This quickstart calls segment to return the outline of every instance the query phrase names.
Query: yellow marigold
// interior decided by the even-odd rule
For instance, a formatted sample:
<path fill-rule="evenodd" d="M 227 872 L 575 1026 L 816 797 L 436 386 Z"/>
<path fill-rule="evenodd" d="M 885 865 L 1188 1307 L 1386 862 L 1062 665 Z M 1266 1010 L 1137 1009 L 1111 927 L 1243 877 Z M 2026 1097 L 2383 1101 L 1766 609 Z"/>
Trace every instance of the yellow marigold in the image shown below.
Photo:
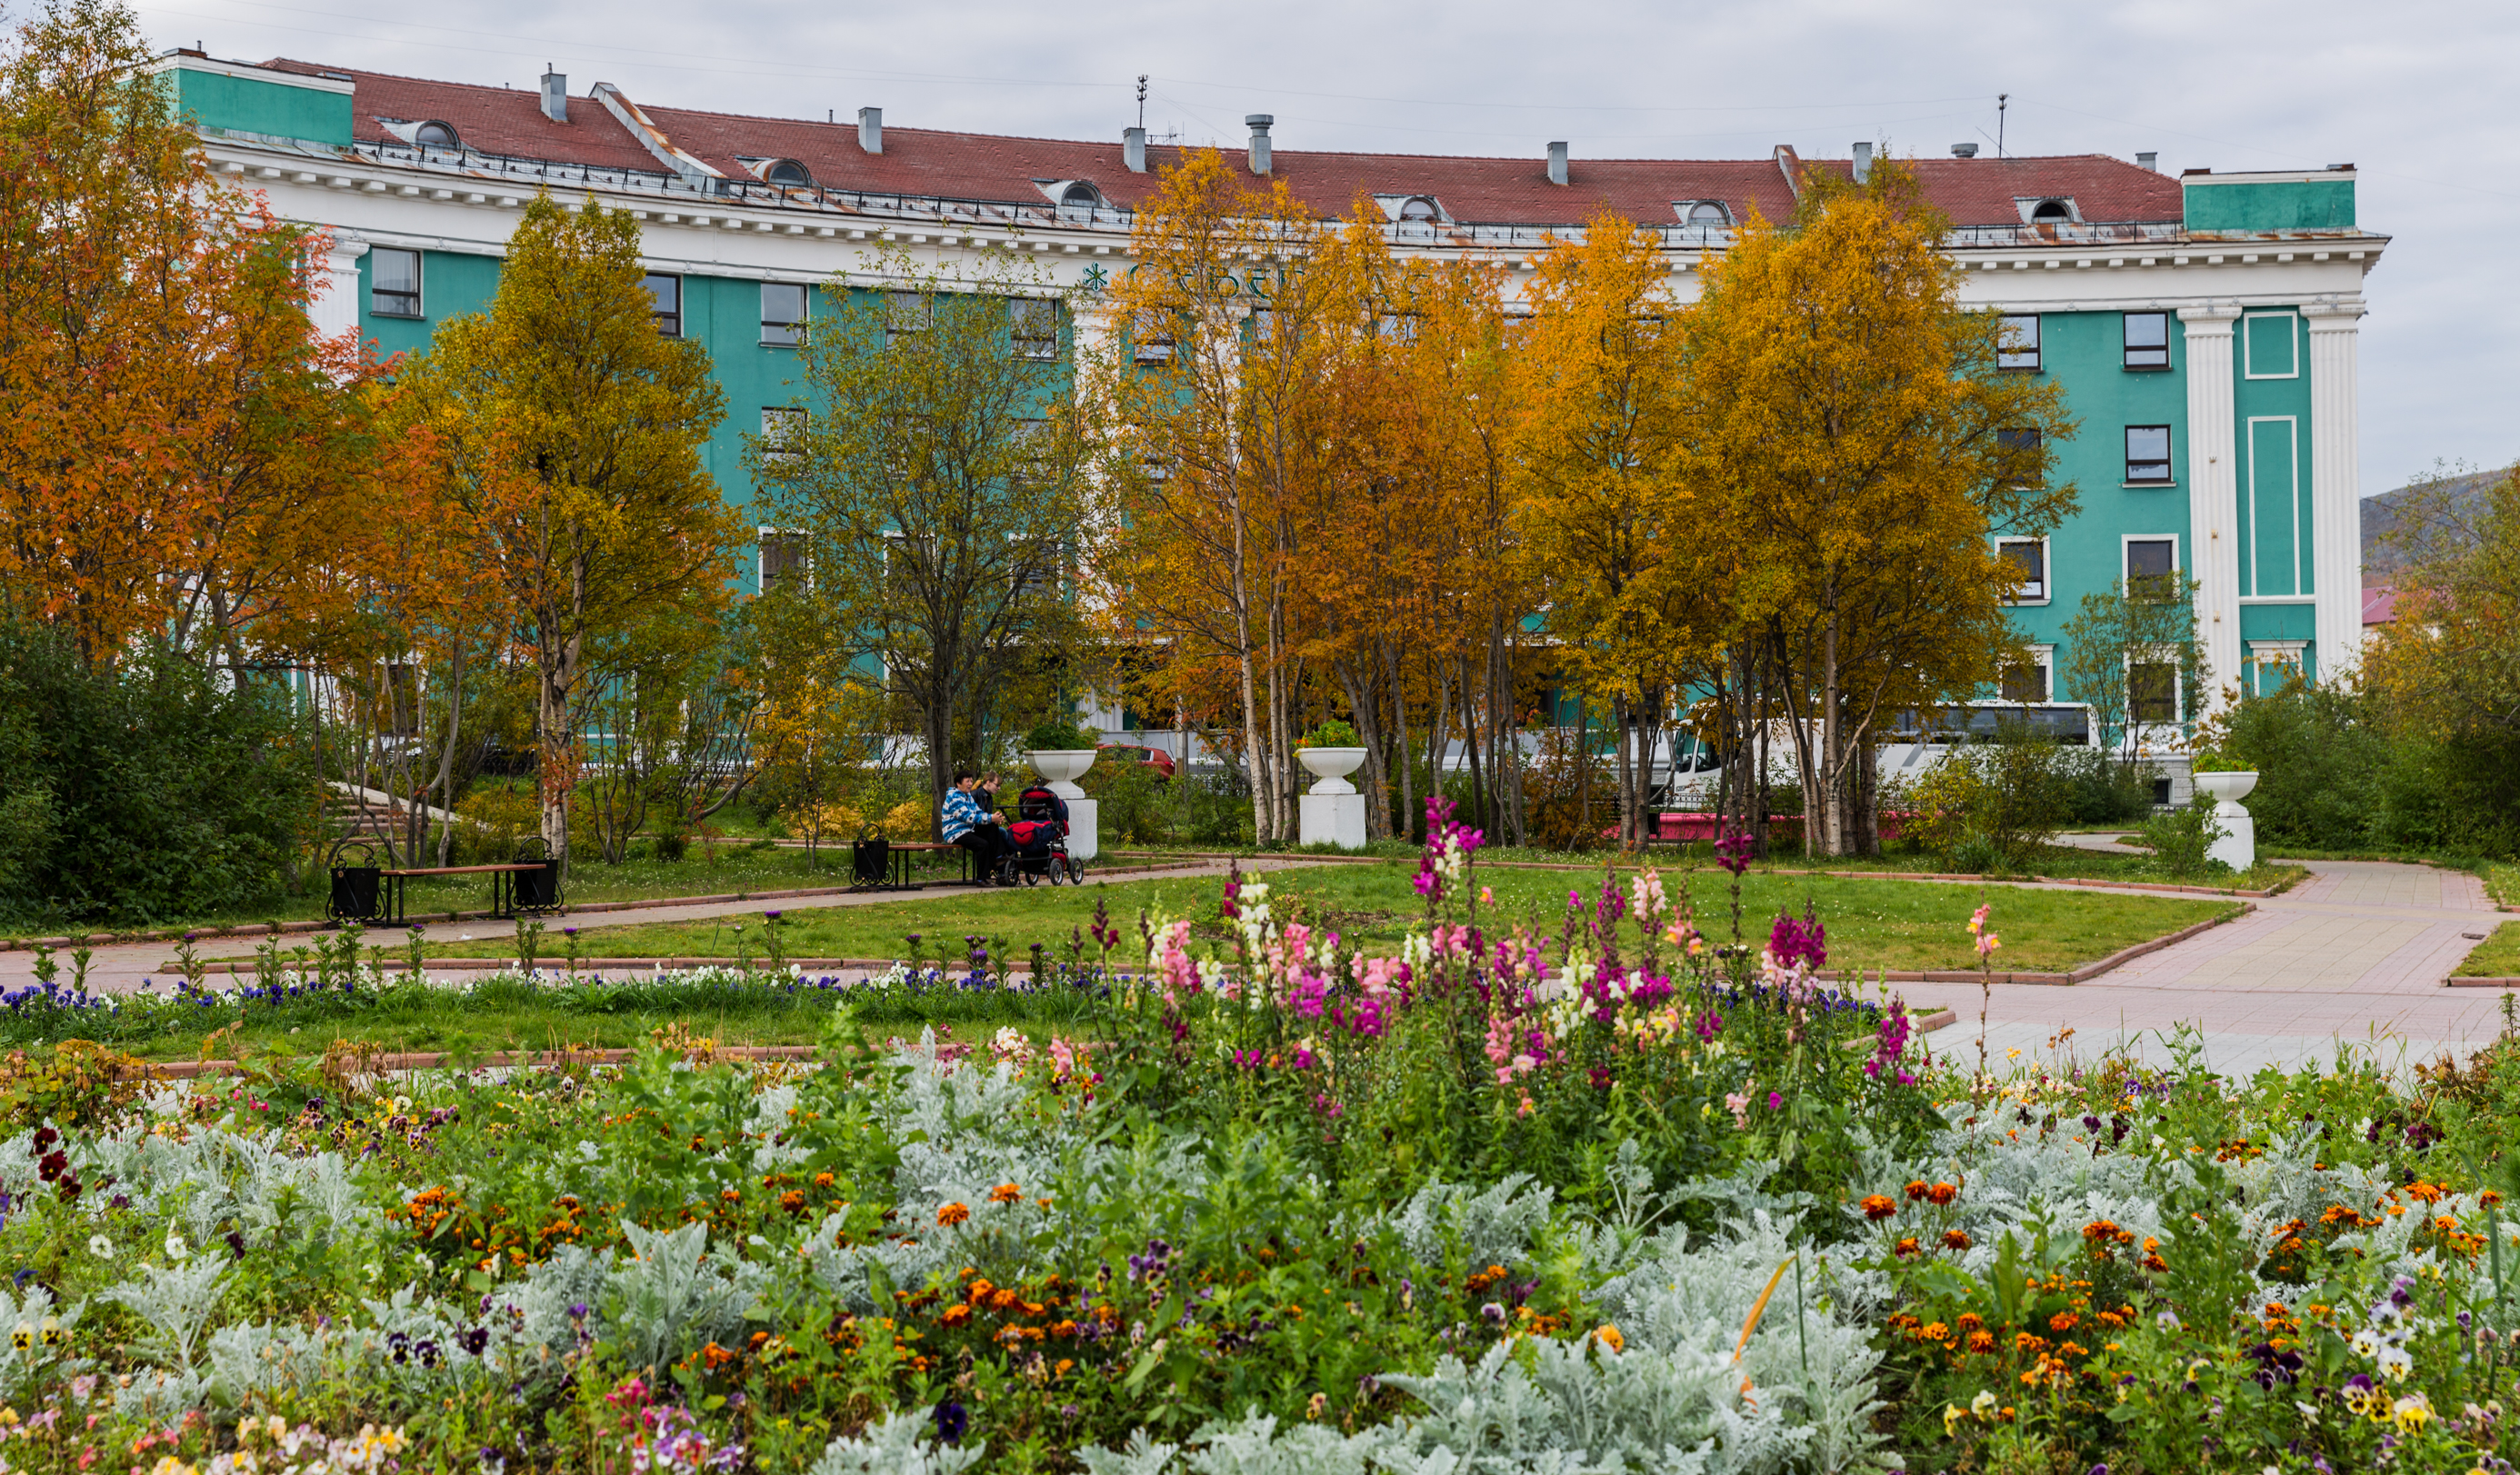
<path fill-rule="evenodd" d="M 1592 1332 L 1593 1338 L 1613 1353 L 1624 1352 L 1624 1337 L 1614 1324 L 1604 1323 Z"/>

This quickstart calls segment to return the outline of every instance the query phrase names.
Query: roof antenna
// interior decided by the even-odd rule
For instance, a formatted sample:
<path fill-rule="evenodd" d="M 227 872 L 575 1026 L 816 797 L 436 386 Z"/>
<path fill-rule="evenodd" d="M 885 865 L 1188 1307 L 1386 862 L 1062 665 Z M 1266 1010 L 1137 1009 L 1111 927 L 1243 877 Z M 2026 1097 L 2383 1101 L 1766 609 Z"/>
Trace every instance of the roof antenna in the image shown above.
<path fill-rule="evenodd" d="M 1136 81 L 1136 95 L 1140 129 L 1145 128 L 1145 108 L 1148 95 L 1148 74 L 1139 74 Z"/>
<path fill-rule="evenodd" d="M 1999 131 L 1998 135 L 1999 158 L 2006 156 L 2004 150 L 2003 139 L 2005 115 L 2008 105 L 2008 94 L 1999 94 Z"/>

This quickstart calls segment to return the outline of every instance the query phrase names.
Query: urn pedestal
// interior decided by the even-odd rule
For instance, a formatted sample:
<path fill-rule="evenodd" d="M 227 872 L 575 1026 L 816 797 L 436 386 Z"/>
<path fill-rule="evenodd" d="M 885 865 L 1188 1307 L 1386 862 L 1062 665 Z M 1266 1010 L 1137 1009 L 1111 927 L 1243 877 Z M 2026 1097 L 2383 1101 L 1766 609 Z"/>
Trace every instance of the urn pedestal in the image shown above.
<path fill-rule="evenodd" d="M 1098 754 L 1094 748 L 1063 750 L 1029 750 L 1024 755 L 1052 790 L 1066 802 L 1069 812 L 1068 854 L 1078 862 L 1093 859 L 1099 851 L 1099 801 L 1088 797 L 1075 781 L 1091 768 Z"/>
<path fill-rule="evenodd" d="M 2191 779 L 2196 787 L 2216 800 L 2214 815 L 2224 833 L 2211 846 L 2208 858 L 2228 864 L 2236 872 L 2249 870 L 2255 863 L 2254 820 L 2249 811 L 2236 802 L 2254 790 L 2260 776 L 2252 771 L 2195 773 Z"/>
<path fill-rule="evenodd" d="M 1367 845 L 1366 799 L 1346 779 L 1364 763 L 1369 751 L 1362 747 L 1312 747 L 1298 749 L 1295 756 L 1317 779 L 1309 791 L 1299 796 L 1299 844 L 1329 844 L 1346 850 L 1362 850 Z"/>

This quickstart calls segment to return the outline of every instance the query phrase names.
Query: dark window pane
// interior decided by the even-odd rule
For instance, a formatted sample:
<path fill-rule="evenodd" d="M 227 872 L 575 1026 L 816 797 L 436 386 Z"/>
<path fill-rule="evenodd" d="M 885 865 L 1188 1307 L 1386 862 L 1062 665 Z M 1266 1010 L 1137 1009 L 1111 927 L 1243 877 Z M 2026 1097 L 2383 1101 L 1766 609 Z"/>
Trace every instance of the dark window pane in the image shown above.
<path fill-rule="evenodd" d="M 2129 426 L 2126 430 L 2126 480 L 2130 482 L 2167 482 L 2173 479 L 2170 426 Z"/>
<path fill-rule="evenodd" d="M 649 274 L 643 280 L 653 304 L 652 315 L 659 335 L 676 338 L 682 335 L 681 284 L 679 277 L 661 274 Z"/>
<path fill-rule="evenodd" d="M 2012 664 L 2003 668 L 2001 685 L 2002 698 L 2006 701 L 2030 703 L 2044 703 L 2048 699 L 2047 672 L 2043 666 L 2032 664 Z"/>
<path fill-rule="evenodd" d="M 2002 317 L 1997 364 L 2000 369 L 2033 371 L 2040 369 L 2040 319 L 2036 314 L 2008 315 Z"/>
<path fill-rule="evenodd" d="M 1035 298 L 1018 298 L 1010 302 L 1011 327 L 1018 355 L 1029 358 L 1048 359 L 1057 358 L 1058 335 L 1058 306 L 1053 302 Z"/>
<path fill-rule="evenodd" d="M 2173 544 L 2170 540 L 2138 540 L 2126 543 L 2127 587 L 2129 595 L 2136 598 L 2166 597 L 2175 574 Z"/>
<path fill-rule="evenodd" d="M 801 569 L 803 562 L 803 537 L 797 533 L 765 532 L 760 535 L 759 560 L 759 582 L 761 590 L 766 593 L 779 582 Z"/>
<path fill-rule="evenodd" d="M 371 249 L 372 314 L 379 316 L 413 318 L 421 316 L 421 259 L 419 251 L 379 247 Z"/>
<path fill-rule="evenodd" d="M 2165 663 L 2141 663 L 2131 666 L 2129 676 L 2129 715 L 2131 720 L 2141 723 L 2166 723 L 2176 720 L 2177 671 L 2175 666 Z"/>
<path fill-rule="evenodd" d="M 2124 315 L 2125 367 L 2131 369 L 2169 368 L 2168 313 L 2130 313 Z"/>
<path fill-rule="evenodd" d="M 2044 545 L 2035 541 L 2013 541 L 2000 544 L 2000 554 L 2021 571 L 2022 583 L 2014 597 L 2023 600 L 2047 599 Z"/>

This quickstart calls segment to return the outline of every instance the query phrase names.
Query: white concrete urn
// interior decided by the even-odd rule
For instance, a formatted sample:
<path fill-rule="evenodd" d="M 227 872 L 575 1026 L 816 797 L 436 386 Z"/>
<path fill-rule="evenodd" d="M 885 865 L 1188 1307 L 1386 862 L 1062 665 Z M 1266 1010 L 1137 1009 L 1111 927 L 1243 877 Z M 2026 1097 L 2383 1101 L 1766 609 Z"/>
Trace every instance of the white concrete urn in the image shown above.
<path fill-rule="evenodd" d="M 1309 746 L 1295 750 L 1298 760 L 1318 779 L 1309 792 L 1320 794 L 1353 793 L 1357 791 L 1345 780 L 1365 762 L 1369 750 L 1363 747 Z"/>
<path fill-rule="evenodd" d="M 1027 750 L 1024 756 L 1053 791 L 1065 800 L 1069 813 L 1068 854 L 1079 861 L 1095 858 L 1099 850 L 1099 802 L 1086 796 L 1075 781 L 1091 768 L 1098 755 L 1096 748 Z"/>
<path fill-rule="evenodd" d="M 2191 776 L 2194 786 L 2215 800 L 2214 816 L 2223 832 L 2209 849 L 2209 858 L 2228 864 L 2234 871 L 2248 871 L 2255 863 L 2254 818 L 2238 801 L 2254 790 L 2261 775 L 2254 771 L 2195 772 Z"/>
<path fill-rule="evenodd" d="M 1328 844 L 1349 850 L 1362 850 L 1367 844 L 1365 796 L 1346 781 L 1365 761 L 1369 750 L 1363 747 L 1307 746 L 1296 750 L 1297 759 L 1317 778 L 1309 791 L 1299 796 L 1299 844 Z"/>

